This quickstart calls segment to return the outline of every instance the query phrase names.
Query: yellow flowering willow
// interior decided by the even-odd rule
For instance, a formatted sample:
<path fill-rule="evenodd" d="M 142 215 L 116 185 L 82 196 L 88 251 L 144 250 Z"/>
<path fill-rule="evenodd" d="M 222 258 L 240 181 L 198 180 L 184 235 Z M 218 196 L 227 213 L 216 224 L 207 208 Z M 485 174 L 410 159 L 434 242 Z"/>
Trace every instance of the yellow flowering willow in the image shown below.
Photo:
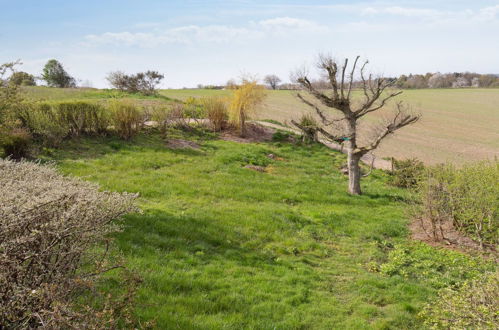
<path fill-rule="evenodd" d="M 238 130 L 242 138 L 246 135 L 246 130 L 245 123 L 246 121 L 254 110 L 256 106 L 262 102 L 266 95 L 264 86 L 258 85 L 256 80 L 243 80 L 243 83 L 234 90 L 229 108 L 229 119 L 232 125 L 234 125 Z"/>

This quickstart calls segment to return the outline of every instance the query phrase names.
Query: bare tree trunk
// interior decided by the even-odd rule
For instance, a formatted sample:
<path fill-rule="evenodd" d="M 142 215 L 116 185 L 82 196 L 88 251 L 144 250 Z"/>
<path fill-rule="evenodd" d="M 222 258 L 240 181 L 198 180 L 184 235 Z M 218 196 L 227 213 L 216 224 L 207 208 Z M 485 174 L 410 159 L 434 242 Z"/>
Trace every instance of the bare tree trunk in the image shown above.
<path fill-rule="evenodd" d="M 360 183 L 361 175 L 359 163 L 360 161 L 360 156 L 355 154 L 351 148 L 348 148 L 347 153 L 348 151 L 348 163 L 349 185 L 349 193 L 353 195 L 361 195 L 361 188 Z"/>
<path fill-rule="evenodd" d="M 349 193 L 353 195 L 361 195 L 361 190 L 360 183 L 361 175 L 359 163 L 362 155 L 354 153 L 357 147 L 356 138 L 356 122 L 355 118 L 349 118 L 346 122 L 346 131 L 349 139 L 346 144 L 347 146 L 348 165 L 349 185 Z"/>

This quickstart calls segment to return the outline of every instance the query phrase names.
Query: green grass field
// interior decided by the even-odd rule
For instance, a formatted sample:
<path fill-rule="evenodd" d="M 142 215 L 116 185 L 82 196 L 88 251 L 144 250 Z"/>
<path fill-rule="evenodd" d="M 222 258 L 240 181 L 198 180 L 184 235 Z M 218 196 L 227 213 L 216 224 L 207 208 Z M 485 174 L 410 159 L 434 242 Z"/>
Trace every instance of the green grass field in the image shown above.
<path fill-rule="evenodd" d="M 421 89 L 417 90 L 404 90 L 399 99 L 413 106 L 414 110 L 422 114 L 422 120 L 414 125 L 403 129 L 385 141 L 375 153 L 380 157 L 394 157 L 399 159 L 416 157 L 431 164 L 449 161 L 456 164 L 483 159 L 492 159 L 499 156 L 499 89 Z M 255 119 L 271 119 L 283 122 L 298 118 L 303 113 L 311 111 L 295 97 L 295 91 L 269 91 L 265 104 L 259 108 L 255 115 Z M 184 99 L 190 96 L 197 97 L 212 95 L 227 95 L 230 91 L 204 90 L 166 90 L 161 93 L 171 98 Z M 387 112 L 377 115 L 378 119 Z"/>
<path fill-rule="evenodd" d="M 114 137 L 68 140 L 60 150 L 46 150 L 42 158 L 57 161 L 62 172 L 100 183 L 103 189 L 141 193 L 139 202 L 144 213 L 126 216 L 124 232 L 116 235 L 117 248 L 123 255 L 128 266 L 144 279 L 139 288 L 134 313 L 141 322 L 154 320 L 157 329 L 420 329 L 422 321 L 416 316 L 422 306 L 435 297 L 438 289 L 459 283 L 491 266 L 470 257 L 412 242 L 407 237 L 407 192 L 386 185 L 386 175 L 377 171 L 363 181 L 365 195 L 354 197 L 346 194 L 347 178 L 336 169 L 345 162 L 344 156 L 321 145 L 303 146 L 280 142 L 243 144 L 216 139 L 212 134 L 170 132 L 169 138 L 191 139 L 200 145 L 200 149 L 169 149 L 159 134 L 152 130 L 127 143 Z M 121 286 L 120 277 L 111 273 L 100 289 L 113 291 Z M 246 164 L 267 166 L 267 174 L 245 168 Z M 281 160 L 267 158 L 268 153 L 276 154 Z"/>

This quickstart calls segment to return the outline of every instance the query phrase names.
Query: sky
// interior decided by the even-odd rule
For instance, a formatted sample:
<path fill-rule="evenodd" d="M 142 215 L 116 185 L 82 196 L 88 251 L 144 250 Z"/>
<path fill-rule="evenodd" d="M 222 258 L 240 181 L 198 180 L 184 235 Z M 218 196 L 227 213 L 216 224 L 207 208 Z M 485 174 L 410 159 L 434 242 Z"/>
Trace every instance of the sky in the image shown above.
<path fill-rule="evenodd" d="M 152 69 L 165 74 L 164 88 L 194 87 L 199 84 L 224 84 L 227 80 L 249 74 L 262 78 L 267 74 L 276 74 L 284 81 L 289 81 L 290 73 L 298 67 L 308 67 L 313 72 L 318 53 L 330 54 L 338 59 L 359 56 L 370 60 L 370 71 L 389 76 L 412 73 L 469 71 L 483 73 L 499 73 L 499 1 L 475 1 L 453 0 L 389 1 L 257 0 L 253 1 L 239 0 L 162 0 L 14 0 L 0 0 L 0 63 L 19 59 L 24 63 L 20 69 L 39 76 L 45 63 L 52 58 L 59 60 L 70 74 L 81 81 L 98 88 L 109 87 L 105 79 L 109 72 L 117 70 L 132 73 Z"/>

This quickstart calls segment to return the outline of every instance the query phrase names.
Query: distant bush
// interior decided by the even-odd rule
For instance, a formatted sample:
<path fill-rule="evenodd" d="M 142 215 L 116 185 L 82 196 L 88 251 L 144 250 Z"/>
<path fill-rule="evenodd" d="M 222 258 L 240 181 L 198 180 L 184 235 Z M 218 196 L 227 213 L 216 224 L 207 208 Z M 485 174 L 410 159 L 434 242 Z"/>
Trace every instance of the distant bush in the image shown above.
<path fill-rule="evenodd" d="M 109 108 L 112 125 L 113 125 L 116 132 L 122 139 L 128 140 L 138 134 L 143 124 L 143 115 L 140 109 L 135 105 L 131 102 L 126 100 L 115 100 L 110 103 Z"/>
<path fill-rule="evenodd" d="M 423 176 L 425 168 L 424 163 L 416 158 L 401 160 L 393 160 L 393 170 L 390 182 L 395 186 L 405 188 L 415 188 Z"/>
<path fill-rule="evenodd" d="M 106 235 L 119 229 L 118 224 L 113 224 L 112 220 L 135 210 L 134 204 L 135 194 L 100 192 L 97 185 L 59 175 L 54 168 L 33 163 L 0 160 L 0 326 L 7 328 L 45 328 L 49 329 L 70 328 L 86 328 L 83 324 L 75 325 L 84 312 L 73 310 L 71 300 L 83 282 L 96 278 L 88 273 L 97 274 L 103 270 L 102 257 L 88 256 L 88 249 L 96 243 L 102 241 Z M 95 266 L 88 265 L 83 272 L 82 265 L 85 260 L 95 260 Z M 98 318 L 98 313 L 87 316 L 88 321 Z"/>
<path fill-rule="evenodd" d="M 137 74 L 128 75 L 120 71 L 117 71 L 109 73 L 106 79 L 114 88 L 131 93 L 141 93 L 145 95 L 152 95 L 156 94 L 156 88 L 164 78 L 164 75 L 156 71 L 149 71 L 137 73 Z"/>
<path fill-rule="evenodd" d="M 207 117 L 214 131 L 218 132 L 224 129 L 227 123 L 228 117 L 228 109 L 226 100 L 222 98 L 218 97 L 208 97 L 202 99 L 201 102 L 204 108 Z"/>
<path fill-rule="evenodd" d="M 486 273 L 474 280 L 466 282 L 462 287 L 457 290 L 450 288 L 440 291 L 438 299 L 428 304 L 419 315 L 424 319 L 424 325 L 429 328 L 434 329 L 496 329 L 499 322 L 499 315 L 498 311 L 499 301 L 499 273 L 497 272 Z"/>
<path fill-rule="evenodd" d="M 4 155 L 13 159 L 18 160 L 29 156 L 29 151 L 31 143 L 32 137 L 29 132 L 25 129 L 21 128 L 14 128 L 10 130 L 1 134 L 0 135 L 0 144 L 4 151 Z"/>
<path fill-rule="evenodd" d="M 10 76 L 9 81 L 14 84 L 20 86 L 36 86 L 36 82 L 34 76 L 28 73 L 22 71 L 18 71 L 16 72 L 15 72 Z"/>
<path fill-rule="evenodd" d="M 499 244 L 499 162 L 484 161 L 459 168 L 449 165 L 442 165 L 429 169 L 418 187 L 418 192 L 421 203 L 418 216 L 431 222 L 431 230 L 435 239 L 442 239 L 445 234 L 442 228 L 443 223 L 450 220 L 456 229 L 476 240 L 483 248 L 484 244 Z"/>

